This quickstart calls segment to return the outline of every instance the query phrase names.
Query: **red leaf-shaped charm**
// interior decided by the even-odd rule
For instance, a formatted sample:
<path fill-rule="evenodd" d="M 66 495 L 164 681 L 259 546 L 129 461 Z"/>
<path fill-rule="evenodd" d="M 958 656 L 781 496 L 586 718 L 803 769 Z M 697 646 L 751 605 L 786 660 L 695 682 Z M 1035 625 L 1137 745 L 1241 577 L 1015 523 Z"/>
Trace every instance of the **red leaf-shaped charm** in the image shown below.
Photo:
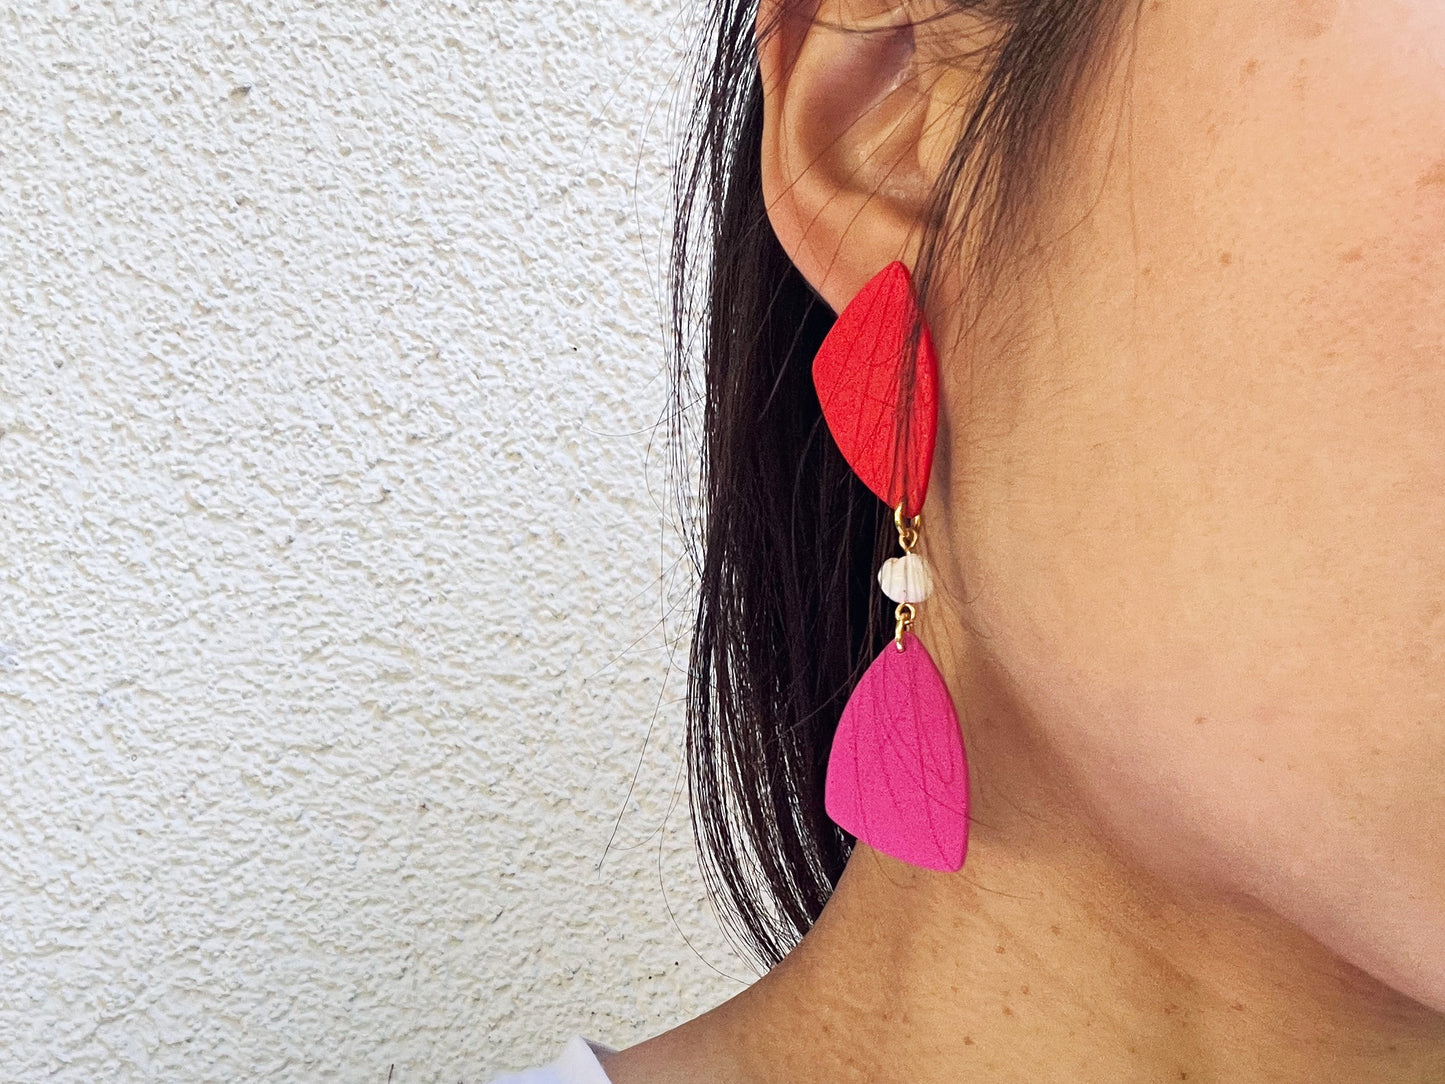
<path fill-rule="evenodd" d="M 871 847 L 907 863 L 948 873 L 962 868 L 967 850 L 969 801 L 967 763 L 957 716 L 946 686 L 928 652 L 911 632 L 905 632 L 902 652 L 891 640 L 865 673 L 845 707 L 831 749 L 825 784 L 825 811 L 833 821 Z"/>
<path fill-rule="evenodd" d="M 907 267 L 896 261 L 877 274 L 841 312 L 814 360 L 812 375 L 824 416 L 841 453 L 859 478 L 892 509 L 907 496 L 905 515 L 918 514 L 926 496 L 937 432 L 937 360 L 928 330 L 923 326 L 916 356 L 915 381 L 909 414 L 901 425 L 898 413 L 907 344 L 919 313 Z"/>

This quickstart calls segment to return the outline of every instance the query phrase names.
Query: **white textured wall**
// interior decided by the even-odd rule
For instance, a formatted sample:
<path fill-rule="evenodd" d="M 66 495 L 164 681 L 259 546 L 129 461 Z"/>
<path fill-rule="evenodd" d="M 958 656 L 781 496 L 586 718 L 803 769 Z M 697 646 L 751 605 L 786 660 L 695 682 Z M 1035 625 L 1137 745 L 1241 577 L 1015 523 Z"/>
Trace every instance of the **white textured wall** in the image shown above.
<path fill-rule="evenodd" d="M 682 669 L 667 647 L 685 628 L 684 584 L 661 577 L 676 548 L 667 531 L 656 425 L 666 399 L 656 261 L 665 226 L 668 88 L 686 37 L 680 0 L 479 0 L 345 4 L 19 1 L 0 12 L 0 930 L 0 1077 L 7 1081 L 467 1081 L 551 1056 L 570 1031 L 626 1046 L 734 994 L 747 969 L 729 953 L 698 887 L 678 766 Z"/>

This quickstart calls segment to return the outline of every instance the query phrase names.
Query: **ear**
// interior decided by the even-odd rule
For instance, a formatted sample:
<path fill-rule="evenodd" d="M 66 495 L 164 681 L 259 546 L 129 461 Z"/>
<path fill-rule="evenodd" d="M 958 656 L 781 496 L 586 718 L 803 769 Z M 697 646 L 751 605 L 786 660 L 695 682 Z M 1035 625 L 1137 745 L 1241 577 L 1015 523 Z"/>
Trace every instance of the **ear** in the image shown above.
<path fill-rule="evenodd" d="M 836 313 L 881 269 L 896 259 L 913 264 L 929 199 L 958 136 L 963 103 L 971 100 L 969 50 L 978 47 L 981 17 L 952 9 L 946 0 L 910 4 L 889 0 L 761 0 L 757 34 L 764 99 L 762 175 L 764 197 L 775 233 L 796 267 Z"/>

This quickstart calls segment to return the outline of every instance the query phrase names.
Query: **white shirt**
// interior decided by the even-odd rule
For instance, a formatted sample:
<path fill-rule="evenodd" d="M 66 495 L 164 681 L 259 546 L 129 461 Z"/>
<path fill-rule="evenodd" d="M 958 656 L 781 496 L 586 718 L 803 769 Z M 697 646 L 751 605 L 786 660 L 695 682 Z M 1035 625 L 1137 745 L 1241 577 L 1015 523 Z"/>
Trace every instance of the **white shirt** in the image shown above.
<path fill-rule="evenodd" d="M 615 1053 L 614 1049 L 576 1034 L 569 1040 L 556 1060 L 546 1065 L 497 1078 L 490 1084 L 611 1084 L 598 1058 Z"/>

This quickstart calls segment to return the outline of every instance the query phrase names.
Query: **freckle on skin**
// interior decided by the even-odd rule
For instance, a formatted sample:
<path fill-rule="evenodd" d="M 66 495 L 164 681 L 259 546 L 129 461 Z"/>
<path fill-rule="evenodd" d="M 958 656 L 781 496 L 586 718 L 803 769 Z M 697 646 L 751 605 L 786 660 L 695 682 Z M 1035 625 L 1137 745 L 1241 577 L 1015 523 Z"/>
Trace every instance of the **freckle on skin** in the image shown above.
<path fill-rule="evenodd" d="M 1445 158 L 1435 162 L 1420 178 L 1417 182 L 1418 187 L 1445 186 Z"/>
<path fill-rule="evenodd" d="M 1329 30 L 1338 12 L 1339 0 L 1295 0 L 1285 6 L 1283 13 L 1287 31 L 1293 37 L 1307 40 L 1319 37 Z"/>
<path fill-rule="evenodd" d="M 1014 1014 L 1012 1008 L 1004 1005 L 1003 1010 L 1003 1014 L 1007 1016 L 1013 1016 Z"/>
<path fill-rule="evenodd" d="M 1349 250 L 1341 255 L 1341 261 L 1348 263 L 1357 262 L 1363 259 L 1363 253 L 1361 248 L 1357 247 Z"/>
<path fill-rule="evenodd" d="M 1232 253 L 1225 251 L 1219 255 L 1219 262 L 1224 266 L 1229 266 L 1232 262 Z M 1196 722 L 1203 722 L 1203 717 L 1199 717 Z"/>
<path fill-rule="evenodd" d="M 1249 76 L 1257 72 L 1259 65 L 1259 60 L 1252 58 L 1242 67 L 1242 76 Z"/>
<path fill-rule="evenodd" d="M 971 1036 L 965 1035 L 963 1041 L 964 1045 L 974 1045 L 974 1041 Z"/>

